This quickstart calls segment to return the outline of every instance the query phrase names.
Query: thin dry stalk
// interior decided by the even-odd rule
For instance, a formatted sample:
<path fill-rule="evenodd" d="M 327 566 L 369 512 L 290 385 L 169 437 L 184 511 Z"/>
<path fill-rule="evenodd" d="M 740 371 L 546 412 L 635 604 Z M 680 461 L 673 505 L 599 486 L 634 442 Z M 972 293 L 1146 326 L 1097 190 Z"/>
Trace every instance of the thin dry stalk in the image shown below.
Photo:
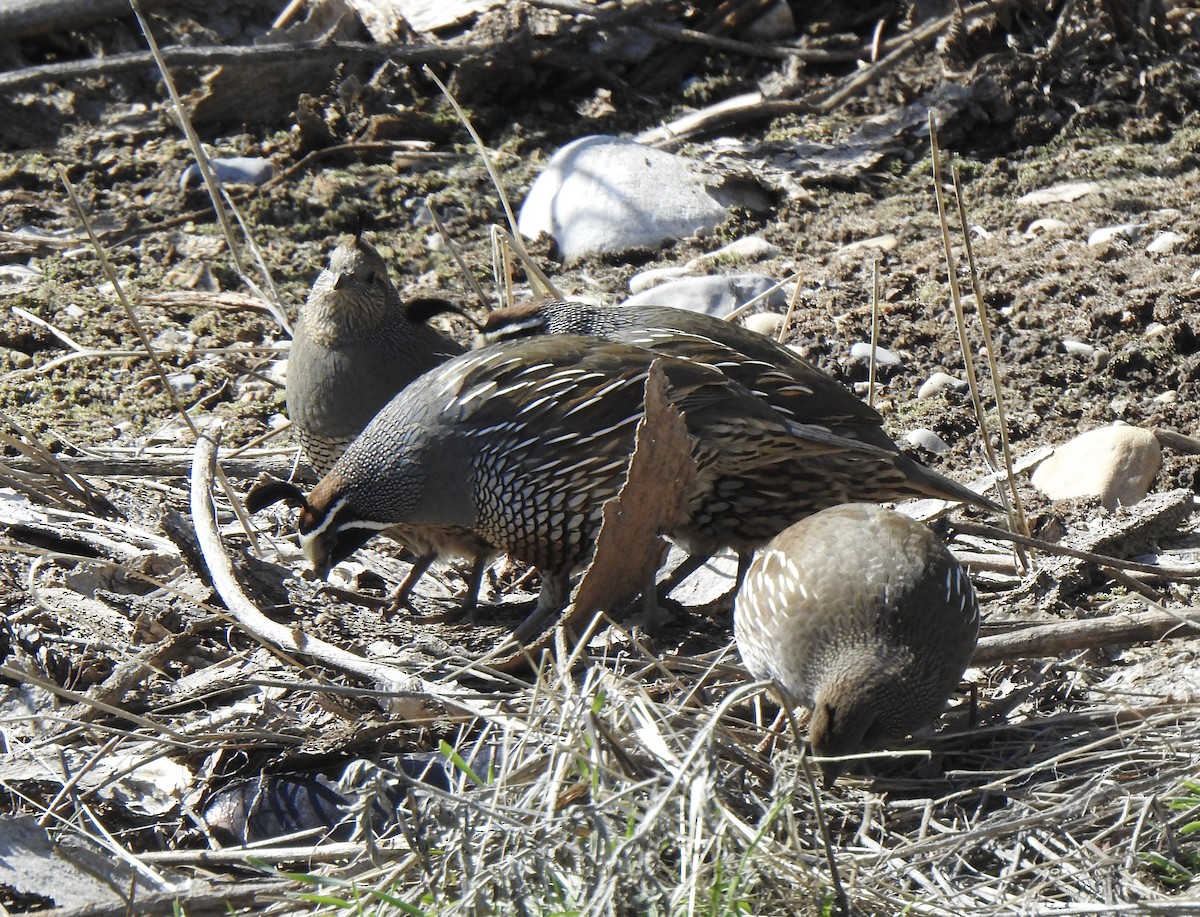
<path fill-rule="evenodd" d="M 468 267 L 459 247 L 450 236 L 439 216 L 431 200 L 427 197 L 425 201 L 425 207 L 436 230 L 456 263 L 466 282 L 474 294 L 481 308 L 487 310 L 489 306 L 487 297 L 482 287 Z"/>
<path fill-rule="evenodd" d="M 786 339 L 786 335 L 789 330 L 799 303 L 800 289 L 800 285 L 798 281 L 794 286 L 792 293 L 789 298 L 788 308 L 780 327 L 777 337 L 777 342 L 782 344 Z"/>
<path fill-rule="evenodd" d="M 1007 489 L 1011 496 L 1017 522 L 1016 530 L 1024 534 L 1030 533 L 1022 499 L 1016 484 L 1008 432 L 1007 417 L 1001 376 L 996 355 L 988 310 L 984 300 L 967 219 L 966 208 L 957 165 L 952 165 L 951 172 L 957 207 L 961 234 L 986 353 L 991 384 L 997 412 L 998 429 L 1006 477 Z"/>
<path fill-rule="evenodd" d="M 871 332 L 870 345 L 871 349 L 869 363 L 867 404 L 874 408 L 874 395 L 876 379 L 877 356 L 880 322 L 881 297 L 879 260 L 875 259 L 872 263 L 872 295 Z"/>
<path fill-rule="evenodd" d="M 61 165 L 56 164 L 56 169 L 77 215 L 87 234 L 107 279 L 113 286 L 118 299 L 127 317 L 133 325 L 145 351 L 151 360 L 156 373 L 173 406 L 195 439 L 199 441 L 200 433 L 169 379 L 164 366 L 158 356 L 143 325 L 138 317 L 121 284 L 102 244 L 97 236 L 74 187 Z M 223 470 L 219 466 L 216 470 L 217 478 L 229 499 L 237 517 L 253 546 L 257 551 L 257 540 L 250 520 Z"/>
<path fill-rule="evenodd" d="M 991 437 L 974 358 L 967 332 L 965 315 L 958 275 L 957 261 L 954 256 L 941 177 L 943 172 L 935 113 L 930 111 L 928 120 L 930 136 L 934 193 L 947 268 L 947 275 L 965 371 L 985 456 L 993 473 L 998 473 L 1000 466 L 991 443 Z M 1008 508 L 1010 526 L 1015 530 L 1022 520 L 1018 520 L 1012 512 L 1007 488 L 998 491 L 1002 503 Z M 1029 564 L 1023 552 L 1018 550 L 1017 555 L 1023 567 L 1028 570 Z M 1015 482 L 1009 478 L 1009 487 L 1015 487 Z"/>
<path fill-rule="evenodd" d="M 550 295 L 557 299 L 563 299 L 562 295 L 544 272 L 538 267 L 521 242 L 516 218 L 490 154 L 477 131 L 464 111 L 446 85 L 429 67 L 425 66 L 422 70 L 439 88 L 472 138 L 482 162 L 498 194 L 511 231 L 509 242 L 529 271 L 531 279 L 542 285 L 542 292 L 535 291 L 535 295 Z"/>

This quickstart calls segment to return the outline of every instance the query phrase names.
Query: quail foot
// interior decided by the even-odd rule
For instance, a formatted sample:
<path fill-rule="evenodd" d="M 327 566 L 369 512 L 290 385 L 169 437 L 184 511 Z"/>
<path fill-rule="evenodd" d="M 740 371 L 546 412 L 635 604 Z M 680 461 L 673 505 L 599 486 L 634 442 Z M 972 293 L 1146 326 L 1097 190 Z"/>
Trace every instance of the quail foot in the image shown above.
<path fill-rule="evenodd" d="M 778 342 L 741 326 L 705 314 L 664 306 L 606 307 L 576 302 L 544 301 L 491 312 L 482 328 L 484 341 L 512 340 L 551 334 L 592 334 L 714 367 L 759 396 L 781 414 L 799 423 L 819 427 L 841 438 L 863 443 L 863 449 L 834 451 L 780 467 L 774 487 L 762 492 L 745 486 L 736 478 L 716 484 L 713 504 L 687 535 L 687 546 L 693 555 L 666 583 L 667 592 L 724 544 L 738 549 L 747 563 L 748 552 L 805 515 L 846 502 L 880 502 L 916 497 L 933 497 L 1001 510 L 994 502 L 904 455 L 883 429 L 883 417 L 835 380 Z"/>
<path fill-rule="evenodd" d="M 826 759 L 874 750 L 933 723 L 960 680 L 977 644 L 980 612 L 974 588 L 959 563 L 926 526 L 891 510 L 867 504 L 849 504 L 820 511 L 785 530 L 755 557 L 735 602 L 735 639 L 745 665 L 755 677 L 774 681 L 788 703 L 802 704 L 812 710 L 809 738 L 813 754 Z M 842 770 L 840 761 L 821 764 L 829 786 Z"/>
<path fill-rule="evenodd" d="M 605 502 L 617 494 L 624 481 L 643 407 L 645 382 L 652 362 L 661 365 L 667 384 L 667 399 L 682 413 L 698 474 L 684 516 L 668 534 L 678 538 L 709 522 L 732 485 L 767 504 L 785 461 L 868 447 L 784 418 L 761 399 L 713 368 L 626 344 L 582 336 L 558 335 L 492 345 L 451 359 L 409 385 L 381 411 L 307 497 L 290 485 L 281 485 L 255 502 L 258 506 L 281 498 L 301 507 L 299 522 L 304 550 L 317 571 L 327 570 L 383 530 L 402 525 L 410 537 L 426 537 L 432 545 L 460 550 L 485 545 L 537 567 L 543 576 L 538 613 L 560 609 L 568 599 L 570 573 L 589 558 Z"/>
<path fill-rule="evenodd" d="M 331 254 L 328 266 L 318 277 L 298 317 L 288 361 L 286 392 L 288 412 L 304 458 L 320 476 L 328 472 L 348 445 L 390 399 L 416 377 L 454 355 L 464 352 L 464 347 L 422 320 L 413 319 L 392 282 L 384 259 L 359 233 L 340 243 Z M 392 605 L 402 604 L 433 559 L 429 546 L 403 539 L 398 531 L 392 534 L 418 556 L 410 574 L 392 596 Z M 483 568 L 473 571 L 469 581 L 476 592 Z M 468 590 L 463 606 L 468 609 L 474 605 L 475 591 Z"/>

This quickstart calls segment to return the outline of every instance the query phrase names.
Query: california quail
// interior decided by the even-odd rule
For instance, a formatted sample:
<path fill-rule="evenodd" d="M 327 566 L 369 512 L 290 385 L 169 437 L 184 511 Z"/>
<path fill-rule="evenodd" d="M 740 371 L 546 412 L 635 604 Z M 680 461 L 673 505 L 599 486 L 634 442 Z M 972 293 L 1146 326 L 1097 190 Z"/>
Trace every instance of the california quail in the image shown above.
<path fill-rule="evenodd" d="M 288 412 L 303 455 L 319 476 L 327 473 L 351 441 L 398 391 L 426 370 L 465 350 L 461 345 L 421 320 L 411 320 L 380 254 L 358 234 L 341 243 L 331 254 L 328 267 L 319 275 L 298 317 L 289 357 L 286 388 Z M 420 538 L 406 540 L 391 532 L 418 555 L 412 571 L 394 595 L 397 601 L 403 601 L 434 558 Z M 474 569 L 463 607 L 473 606 L 482 572 L 481 566 Z"/>
<path fill-rule="evenodd" d="M 820 511 L 785 530 L 754 558 L 735 603 L 735 636 L 743 661 L 754 677 L 774 680 L 788 700 L 811 708 L 810 744 L 815 755 L 829 758 L 873 749 L 934 722 L 960 679 L 976 647 L 980 611 L 972 583 L 956 560 L 927 527 L 896 512 L 872 505 L 848 504 Z M 827 786 L 841 771 L 837 762 L 823 764 Z"/>
<path fill-rule="evenodd" d="M 798 467 L 785 456 L 772 478 L 771 487 L 758 489 L 739 477 L 714 483 L 711 504 L 697 513 L 683 538 L 693 555 L 668 581 L 673 586 L 721 546 L 731 546 L 743 553 L 760 546 L 792 522 L 826 507 L 854 501 L 888 501 L 918 496 L 969 502 L 1000 511 L 995 503 L 904 455 L 883 430 L 883 417 L 835 380 L 787 348 L 756 332 L 705 314 L 663 306 L 605 307 L 575 302 L 544 301 L 492 312 L 483 326 L 484 341 L 511 340 L 543 334 L 588 334 L 632 344 L 713 367 L 759 396 L 779 412 L 797 422 L 824 428 L 838 437 L 863 443 L 863 450 L 843 450 L 806 458 Z"/>
<path fill-rule="evenodd" d="M 458 343 L 425 323 L 410 320 L 381 255 L 358 234 L 339 245 L 331 254 L 328 268 L 320 273 L 298 318 L 288 361 L 286 393 L 288 413 L 305 458 L 319 475 L 324 475 L 373 416 L 401 389 L 420 374 L 464 350 Z"/>
<path fill-rule="evenodd" d="M 601 520 L 602 504 L 618 492 L 623 483 L 643 407 L 644 385 L 652 362 L 660 363 L 667 382 L 667 399 L 680 410 L 691 437 L 698 478 L 689 503 L 689 514 L 713 513 L 718 505 L 710 492 L 716 482 L 740 480 L 766 486 L 756 475 L 760 466 L 777 475 L 782 458 L 870 448 L 787 420 L 743 387 L 712 368 L 626 344 L 582 336 L 560 335 L 494 344 L 451 359 L 410 384 L 377 415 L 306 499 L 292 485 L 278 485 L 254 499 L 257 508 L 283 498 L 302 507 L 299 522 L 305 552 L 318 572 L 325 572 L 381 530 L 400 525 L 442 547 L 478 549 L 485 544 L 539 568 L 544 578 L 538 610 L 557 610 L 567 601 L 569 573 L 588 558 Z"/>

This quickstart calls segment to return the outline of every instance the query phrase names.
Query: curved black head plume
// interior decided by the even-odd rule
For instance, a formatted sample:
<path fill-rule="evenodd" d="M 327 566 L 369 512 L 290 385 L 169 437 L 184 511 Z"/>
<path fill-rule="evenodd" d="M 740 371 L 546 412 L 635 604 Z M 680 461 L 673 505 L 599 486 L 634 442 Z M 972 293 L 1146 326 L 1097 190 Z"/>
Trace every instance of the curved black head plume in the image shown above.
<path fill-rule="evenodd" d="M 354 231 L 354 237 L 356 242 L 361 241 L 362 237 L 368 226 L 369 219 L 369 215 L 366 209 L 358 211 L 357 219 Z"/>
<path fill-rule="evenodd" d="M 462 308 L 442 299 L 434 297 L 422 297 L 408 300 L 405 305 L 405 316 L 414 323 L 425 323 L 430 319 L 439 315 L 449 313 L 457 314 L 465 319 L 478 329 L 480 327 L 477 321 Z"/>
<path fill-rule="evenodd" d="M 273 480 L 269 480 L 255 485 L 248 493 L 245 498 L 245 506 L 250 513 L 256 513 L 265 508 L 281 501 L 298 508 L 309 509 L 308 501 L 301 491 L 295 485 L 288 482 Z"/>

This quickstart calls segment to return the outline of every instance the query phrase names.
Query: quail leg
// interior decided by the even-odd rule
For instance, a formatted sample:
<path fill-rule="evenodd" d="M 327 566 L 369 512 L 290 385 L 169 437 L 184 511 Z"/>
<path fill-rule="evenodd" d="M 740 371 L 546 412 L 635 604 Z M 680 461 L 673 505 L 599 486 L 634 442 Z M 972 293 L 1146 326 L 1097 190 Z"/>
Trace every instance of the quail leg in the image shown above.
<path fill-rule="evenodd" d="M 523 642 L 541 632 L 545 626 L 567 603 L 570 597 L 570 573 L 542 571 L 542 584 L 537 603 L 533 611 L 514 631 L 514 638 Z"/>
<path fill-rule="evenodd" d="M 386 620 L 402 607 L 412 608 L 410 598 L 412 591 L 436 558 L 436 554 L 432 553 L 416 557 L 408 574 L 402 582 L 389 597 L 388 603 L 384 608 L 384 616 Z M 487 558 L 478 556 L 474 561 L 458 611 L 424 617 L 425 622 L 433 622 L 453 617 L 472 615 L 477 608 L 482 578 L 487 566 Z"/>

